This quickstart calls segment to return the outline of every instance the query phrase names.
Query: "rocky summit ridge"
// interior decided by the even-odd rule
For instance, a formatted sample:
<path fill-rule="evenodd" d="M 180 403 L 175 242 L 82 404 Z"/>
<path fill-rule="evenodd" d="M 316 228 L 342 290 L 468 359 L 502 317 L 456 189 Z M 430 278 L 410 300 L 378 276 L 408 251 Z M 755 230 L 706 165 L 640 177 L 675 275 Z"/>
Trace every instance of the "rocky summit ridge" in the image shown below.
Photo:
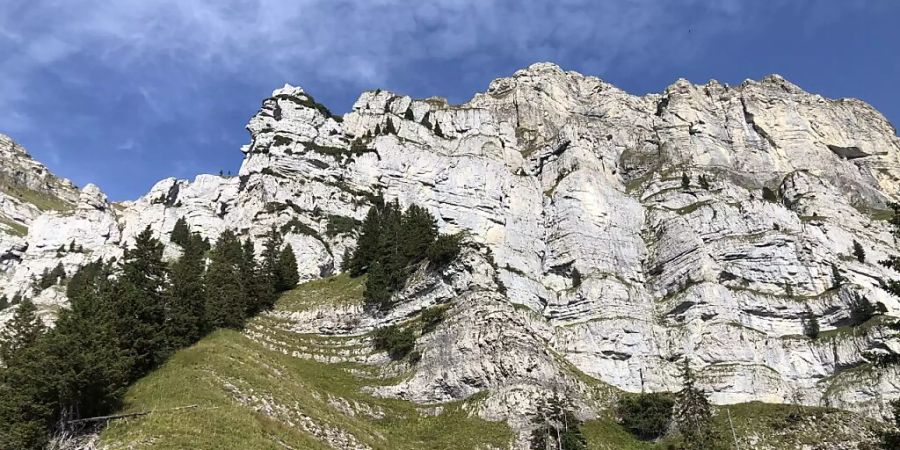
<path fill-rule="evenodd" d="M 61 262 L 69 274 L 92 259 L 120 257 L 125 246 L 148 225 L 164 241 L 182 216 L 193 229 L 212 239 L 227 229 L 259 239 L 275 224 L 295 250 L 303 280 L 337 274 L 346 248 L 354 246 L 361 222 L 376 197 L 427 207 L 444 233 L 466 232 L 471 243 L 458 262 L 438 276 L 424 272 L 411 277 L 392 313 L 376 317 L 355 306 L 329 306 L 284 316 L 298 332 L 355 336 L 442 303 L 451 305 L 450 321 L 421 342 L 422 358 L 413 375 L 392 386 L 378 388 L 378 394 L 425 403 L 457 400 L 488 391 L 479 415 L 494 420 L 520 421 L 542 391 L 564 388 L 577 393 L 587 412 L 603 402 L 586 389 L 578 371 L 622 391 L 678 391 L 678 360 L 689 359 L 714 404 L 763 402 L 829 406 L 880 418 L 900 392 L 900 371 L 873 365 L 875 355 L 900 351 L 900 345 L 885 324 L 900 314 L 900 303 L 880 286 L 900 275 L 876 263 L 898 250 L 885 216 L 889 203 L 900 201 L 900 142 L 892 125 L 867 103 L 853 99 L 834 100 L 806 92 L 777 75 L 731 87 L 714 81 L 699 86 L 680 79 L 660 93 L 636 97 L 600 80 L 542 62 L 495 81 L 463 105 L 451 105 L 441 98 L 417 99 L 381 90 L 364 92 L 345 116 L 336 116 L 301 88 L 288 85 L 274 91 L 246 126 L 251 136 L 238 177 L 200 175 L 192 181 L 165 178 L 135 202 L 111 203 L 95 185 L 80 189 L 56 178 L 8 138 L 0 138 L 3 185 L 0 208 L 0 294 L 32 296 L 48 318 L 67 302 L 61 287 L 36 292 L 35 279 Z M 822 336 L 814 340 L 804 336 L 803 321 L 808 314 L 817 316 Z M 859 320 L 855 311 L 864 303 L 880 306 L 885 313 Z M 853 256 L 854 240 L 866 250 L 864 262 Z M 174 259 L 179 250 L 171 244 L 166 253 Z"/>

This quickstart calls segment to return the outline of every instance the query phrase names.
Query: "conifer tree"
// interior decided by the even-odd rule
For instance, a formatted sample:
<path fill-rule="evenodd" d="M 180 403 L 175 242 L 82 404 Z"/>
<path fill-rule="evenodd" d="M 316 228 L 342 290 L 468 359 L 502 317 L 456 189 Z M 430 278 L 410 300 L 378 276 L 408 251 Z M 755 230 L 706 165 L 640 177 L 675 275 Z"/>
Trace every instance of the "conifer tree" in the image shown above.
<path fill-rule="evenodd" d="M 281 292 L 293 289 L 297 285 L 299 281 L 298 264 L 293 250 L 291 245 L 287 244 L 282 250 L 278 259 L 278 274 L 277 278 L 276 291 Z"/>
<path fill-rule="evenodd" d="M 25 349 L 36 344 L 38 340 L 47 330 L 42 321 L 37 315 L 37 309 L 32 300 L 26 298 L 20 302 L 12 318 L 0 333 L 0 362 L 7 364 L 15 360 L 17 355 Z"/>
<path fill-rule="evenodd" d="M 205 309 L 207 317 L 207 323 L 212 327 L 238 328 L 242 325 L 245 315 L 244 289 L 240 270 L 243 258 L 243 251 L 239 240 L 230 230 L 226 230 L 218 239 L 210 255 L 210 262 L 205 279 L 206 289 L 206 296 Z"/>
<path fill-rule="evenodd" d="M 6 295 L 2 295 L 1 297 L 0 295 L 0 310 L 2 310 L 8 307 L 10 303 L 8 298 Z"/>
<path fill-rule="evenodd" d="M 169 344 L 173 350 L 190 345 L 200 339 L 207 329 L 205 307 L 206 297 L 204 280 L 206 265 L 204 242 L 198 234 L 189 234 L 189 238 L 182 243 L 183 252 L 180 258 L 171 266 L 171 281 L 167 298 L 167 333 Z"/>
<path fill-rule="evenodd" d="M 113 307 L 114 312 L 113 325 L 114 329 L 124 345 L 124 349 L 134 360 L 133 369 L 135 376 L 146 373 L 166 356 L 167 347 L 166 338 L 165 294 L 168 290 L 167 281 L 167 268 L 162 259 L 164 245 L 154 236 L 148 227 L 136 237 L 134 248 L 126 249 L 121 275 L 115 289 Z"/>
<path fill-rule="evenodd" d="M 384 268 L 380 261 L 376 260 L 371 266 L 368 271 L 368 275 L 365 286 L 364 297 L 367 307 L 382 310 L 389 308 L 391 295 L 389 289 L 389 280 Z"/>
<path fill-rule="evenodd" d="M 184 247 L 189 244 L 191 237 L 191 231 L 184 217 L 180 217 L 176 222 L 170 235 L 170 241 L 175 244 Z"/>
<path fill-rule="evenodd" d="M 695 386 L 695 377 L 686 358 L 683 363 L 681 375 L 683 386 L 682 390 L 677 393 L 677 398 L 674 417 L 683 442 L 683 449 L 688 450 L 709 450 L 719 448 L 722 441 L 712 427 L 712 418 L 711 407 L 704 393 Z"/>
<path fill-rule="evenodd" d="M 261 270 L 268 283 L 274 288 L 277 280 L 279 254 L 283 243 L 282 237 L 277 228 L 273 224 L 266 236 L 266 238 L 261 256 L 262 257 Z M 270 301 L 274 301 L 273 297 Z"/>
<path fill-rule="evenodd" d="M 382 134 L 380 124 L 376 124 L 376 126 L 374 130 L 374 135 L 377 136 Z"/>
<path fill-rule="evenodd" d="M 404 238 L 399 240 L 401 245 L 402 256 L 409 263 L 415 263 L 425 258 L 427 249 L 434 242 L 438 235 L 438 232 L 434 217 L 424 208 L 412 204 L 403 214 L 402 219 L 402 226 Z"/>
<path fill-rule="evenodd" d="M 803 324 L 804 334 L 811 339 L 817 339 L 820 331 L 819 323 L 817 318 L 812 312 L 809 306 L 806 306 L 806 311 L 803 318 Z"/>
<path fill-rule="evenodd" d="M 256 259 L 254 243 L 249 238 L 243 242 L 243 257 L 241 270 L 245 293 L 247 307 L 246 310 L 247 315 L 251 315 L 263 310 L 271 306 L 271 300 L 274 296 L 274 287 L 269 283 Z"/>
<path fill-rule="evenodd" d="M 683 172 L 682 175 L 681 180 L 681 184 L 683 189 L 688 189 L 690 186 L 690 179 L 687 174 L 688 173 Z"/>
<path fill-rule="evenodd" d="M 534 450 L 583 450 L 587 448 L 587 442 L 580 429 L 580 422 L 574 415 L 570 407 L 565 404 L 561 396 L 557 394 L 547 400 L 542 401 L 538 407 L 537 415 L 534 419 L 535 428 L 532 433 L 530 441 L 530 448 Z"/>
<path fill-rule="evenodd" d="M 838 289 L 846 282 L 846 278 L 842 275 L 837 265 L 833 263 L 831 264 L 832 280 L 832 289 Z"/>
<path fill-rule="evenodd" d="M 853 253 L 857 260 L 861 263 L 865 263 L 865 252 L 862 246 L 858 241 L 854 240 L 853 243 Z"/>
<path fill-rule="evenodd" d="M 698 182 L 701 188 L 705 190 L 709 190 L 710 186 L 708 180 L 704 174 L 702 174 L 698 176 Z"/>

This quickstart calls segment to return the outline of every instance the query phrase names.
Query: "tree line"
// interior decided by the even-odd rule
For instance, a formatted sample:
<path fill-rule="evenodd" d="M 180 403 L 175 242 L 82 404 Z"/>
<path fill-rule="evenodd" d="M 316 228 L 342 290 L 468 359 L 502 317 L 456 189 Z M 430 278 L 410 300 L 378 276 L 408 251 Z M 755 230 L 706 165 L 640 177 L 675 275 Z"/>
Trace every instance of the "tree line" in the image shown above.
<path fill-rule="evenodd" d="M 170 240 L 182 248 L 182 255 L 170 265 L 163 260 L 163 244 L 147 229 L 140 233 L 121 261 L 98 261 L 86 265 L 68 279 L 67 290 L 71 308 L 60 310 L 55 326 L 47 330 L 30 299 L 22 299 L 14 316 L 0 335 L 0 442 L 0 449 L 41 449 L 55 431 L 64 431 L 71 420 L 105 414 L 119 408 L 126 387 L 162 363 L 173 352 L 197 341 L 207 333 L 218 328 L 240 328 L 247 317 L 272 307 L 279 292 L 293 288 L 298 282 L 297 262 L 290 245 L 284 245 L 280 233 L 273 227 L 267 234 L 260 257 L 256 258 L 254 246 L 249 239 L 242 241 L 231 231 L 223 232 L 213 246 L 189 229 L 184 219 L 178 221 Z"/>
<path fill-rule="evenodd" d="M 393 306 L 392 294 L 403 287 L 409 275 L 414 271 L 417 264 L 427 260 L 431 265 L 438 267 L 452 262 L 459 254 L 462 236 L 458 234 L 450 235 L 439 234 L 435 218 L 424 208 L 414 204 L 403 210 L 397 201 L 385 203 L 378 199 L 368 212 L 362 226 L 360 237 L 354 250 L 347 249 L 343 257 L 343 270 L 355 277 L 367 274 L 364 295 L 365 304 L 370 310 L 387 311 Z"/>

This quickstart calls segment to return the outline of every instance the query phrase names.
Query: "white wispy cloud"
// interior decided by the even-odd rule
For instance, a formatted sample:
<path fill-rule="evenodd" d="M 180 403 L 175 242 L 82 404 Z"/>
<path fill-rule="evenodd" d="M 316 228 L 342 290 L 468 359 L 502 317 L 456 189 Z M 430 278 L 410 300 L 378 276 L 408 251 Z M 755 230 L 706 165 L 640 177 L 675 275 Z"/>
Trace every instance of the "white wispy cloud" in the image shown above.
<path fill-rule="evenodd" d="M 209 89 L 210 77 L 235 79 L 235 85 L 274 88 L 285 81 L 331 87 L 348 92 L 388 86 L 400 79 L 415 78 L 426 85 L 429 78 L 478 74 L 481 80 L 493 61 L 510 61 L 521 65 L 542 60 L 579 62 L 577 69 L 600 77 L 609 67 L 626 68 L 636 74 L 663 61 L 689 60 L 703 53 L 704 45 L 721 33 L 733 33 L 758 25 L 759 19 L 784 7 L 819 9 L 815 0 L 744 1 L 740 0 L 318 0 L 4 0 L 0 13 L 0 132 L 15 134 L 35 133 L 47 125 L 33 107 L 35 92 L 60 91 L 58 84 L 66 84 L 82 95 L 97 97 L 110 104 L 125 105 L 115 115 L 130 115 L 130 97 L 143 102 L 138 126 L 153 130 L 162 123 L 195 121 L 204 108 L 220 108 L 214 100 L 231 94 Z M 75 117 L 53 124 L 68 128 L 66 137 L 81 132 L 74 127 L 115 127 L 104 118 Z M 842 9 L 863 7 L 863 0 L 829 3 L 828 13 L 816 12 L 817 27 L 839 17 Z M 452 75 L 436 72 L 442 63 L 453 67 Z M 129 141 L 119 134 L 108 145 Z M 185 98 L 192 98 L 195 104 L 185 105 Z M 202 91 L 208 100 L 197 100 Z M 77 111 L 78 103 L 67 105 Z"/>

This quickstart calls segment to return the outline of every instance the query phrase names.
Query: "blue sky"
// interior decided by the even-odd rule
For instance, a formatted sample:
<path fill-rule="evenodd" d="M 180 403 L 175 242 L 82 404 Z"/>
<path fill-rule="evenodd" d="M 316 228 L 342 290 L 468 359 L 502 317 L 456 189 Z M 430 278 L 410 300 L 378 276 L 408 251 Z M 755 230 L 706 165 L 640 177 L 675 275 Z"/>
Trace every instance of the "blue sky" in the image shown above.
<path fill-rule="evenodd" d="M 190 178 L 199 173 L 236 172 L 241 162 L 240 146 L 249 140 L 244 126 L 266 96 L 286 82 L 301 86 L 336 112 L 346 112 L 363 89 L 383 88 L 418 97 L 440 95 L 458 103 L 485 89 L 491 80 L 538 61 L 553 61 L 566 69 L 597 76 L 635 94 L 658 92 L 681 76 L 699 84 L 714 79 L 731 84 L 777 72 L 807 90 L 831 97 L 860 97 L 884 113 L 896 126 L 900 121 L 900 1 L 890 0 L 557 0 L 553 1 L 461 0 L 408 1 L 394 0 L 221 0 L 217 1 L 143 0 L 3 0 L 0 18 L 0 132 L 12 136 L 55 172 L 79 184 L 96 183 L 116 201 L 142 196 L 157 180 L 169 176 Z"/>

